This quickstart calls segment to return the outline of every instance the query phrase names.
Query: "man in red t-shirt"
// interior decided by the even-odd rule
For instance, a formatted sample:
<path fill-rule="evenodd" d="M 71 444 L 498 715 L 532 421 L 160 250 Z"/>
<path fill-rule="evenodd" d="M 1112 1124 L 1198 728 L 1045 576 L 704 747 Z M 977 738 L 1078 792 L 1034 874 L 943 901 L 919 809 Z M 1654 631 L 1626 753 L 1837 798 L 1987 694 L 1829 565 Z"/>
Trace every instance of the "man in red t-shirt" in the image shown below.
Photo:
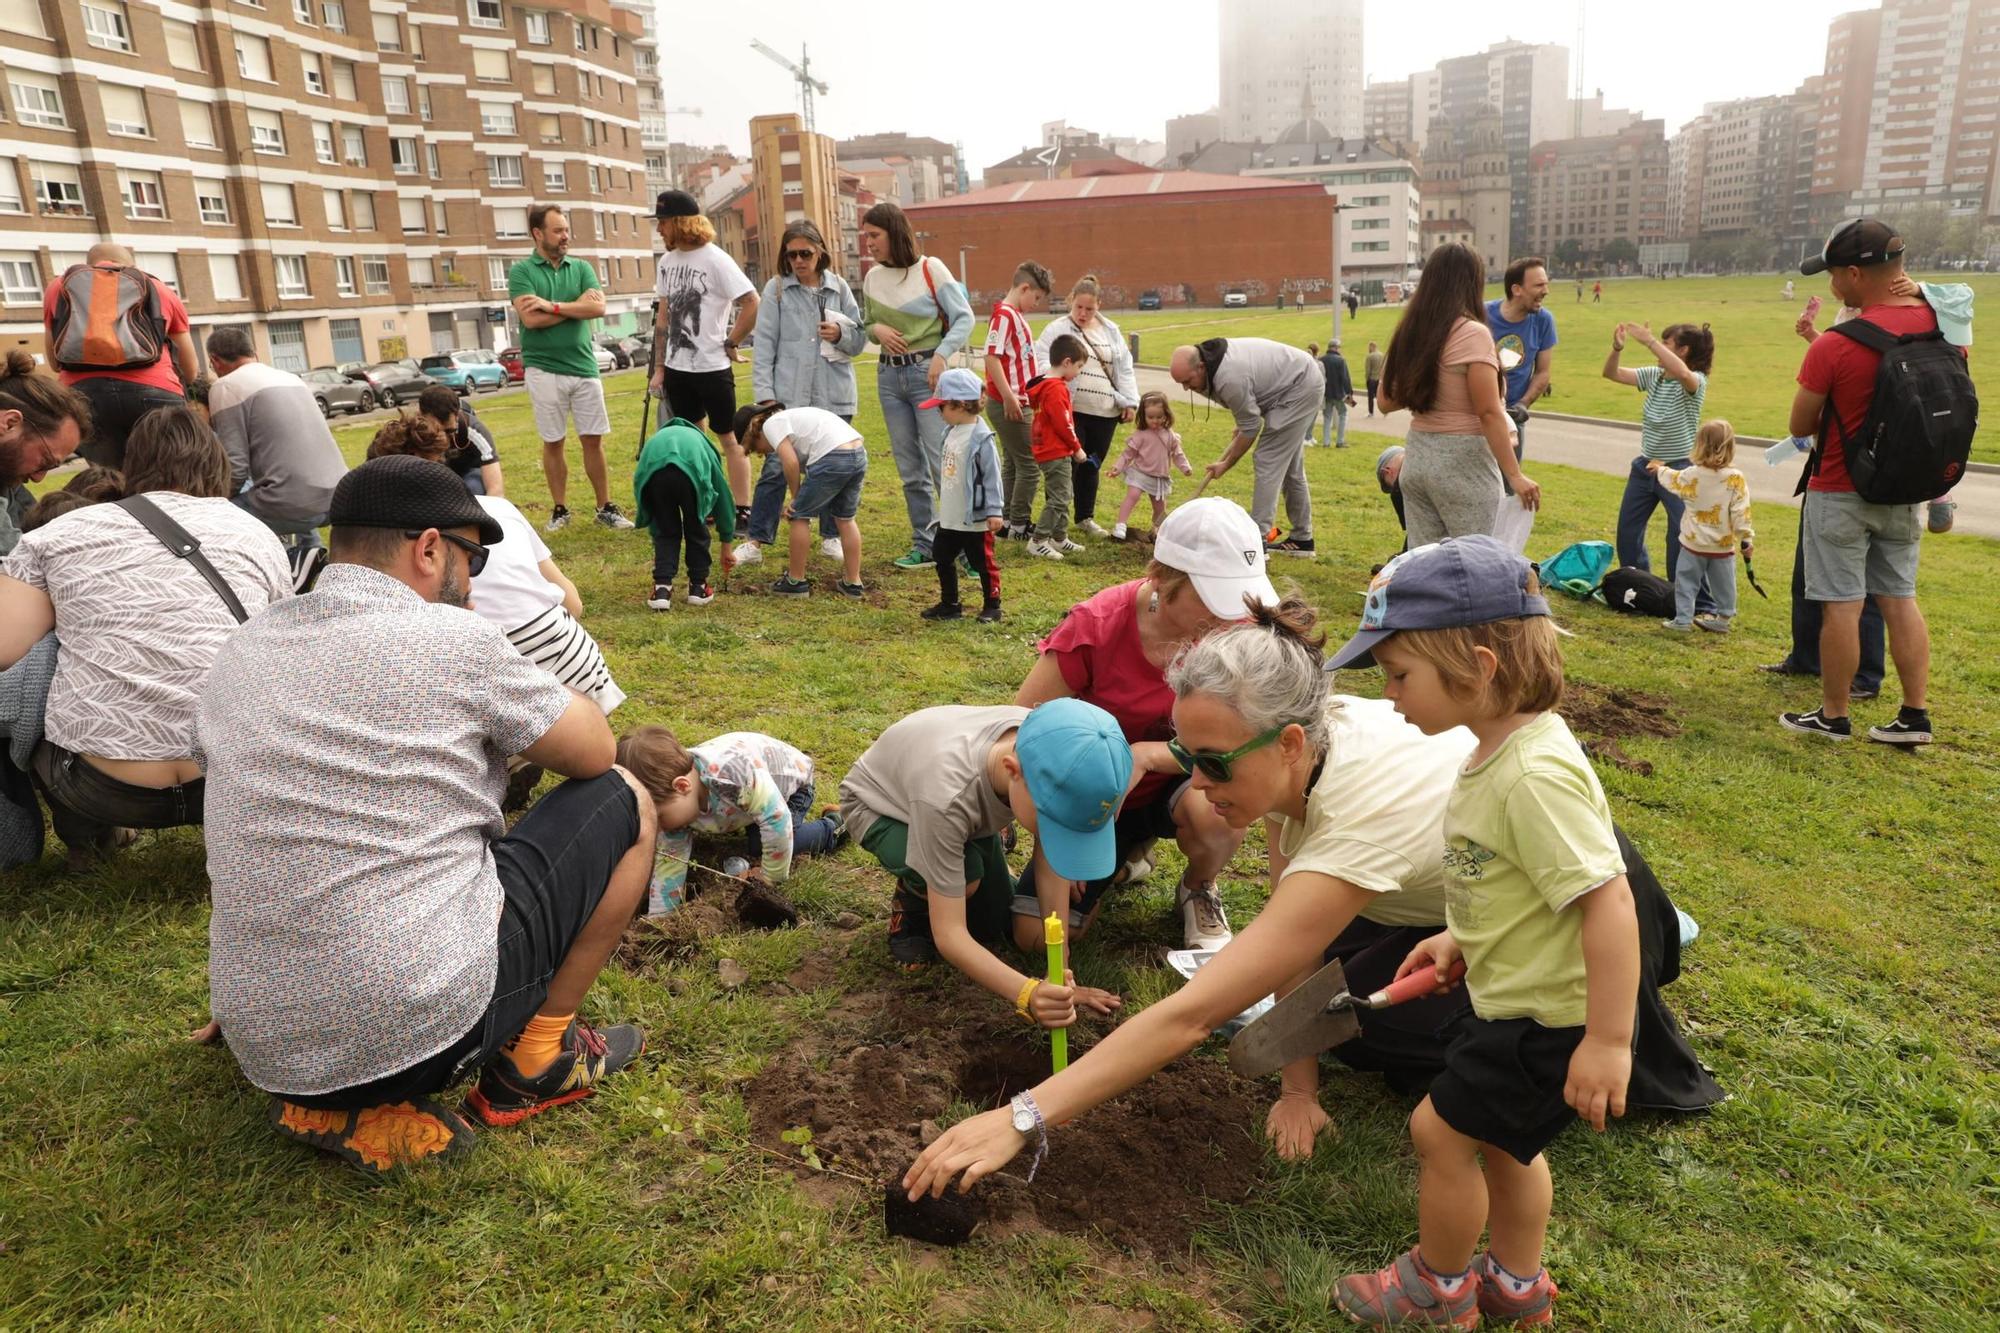
<path fill-rule="evenodd" d="M 1847 337 L 1824 333 L 1814 339 L 1799 372 L 1789 429 L 1794 436 L 1820 435 L 1815 463 L 1805 496 L 1801 537 L 1806 599 L 1823 604 L 1820 649 L 1823 704 L 1811 712 L 1781 714 L 1781 722 L 1790 729 L 1838 741 L 1852 738 L 1849 692 L 1860 657 L 1860 622 L 1865 598 L 1873 598 L 1883 617 L 1904 698 L 1895 723 L 1869 729 L 1870 740 L 1904 746 L 1927 744 L 1933 738 L 1925 704 L 1930 652 L 1927 625 L 1914 597 L 1923 506 L 1873 504 L 1858 495 L 1847 470 L 1843 441 L 1861 431 L 1870 411 L 1881 354 Z M 1858 217 L 1837 226 L 1820 254 L 1801 263 L 1802 274 L 1827 273 L 1834 296 L 1868 322 L 1896 336 L 1937 329 L 1937 317 L 1922 297 L 1892 291 L 1904 277 L 1903 242 L 1885 222 Z"/>
<path fill-rule="evenodd" d="M 148 276 L 158 295 L 169 343 L 152 366 L 125 370 L 58 371 L 60 380 L 80 392 L 92 404 L 94 435 L 78 451 L 91 463 L 121 468 L 127 436 L 140 417 L 158 407 L 184 404 L 186 387 L 199 376 L 200 366 L 185 305 L 176 294 L 156 277 Z M 133 252 L 124 245 L 105 241 L 90 248 L 86 261 L 96 267 L 136 267 Z M 44 321 L 48 345 L 53 346 L 56 303 L 62 285 L 59 274 L 44 293 Z"/>

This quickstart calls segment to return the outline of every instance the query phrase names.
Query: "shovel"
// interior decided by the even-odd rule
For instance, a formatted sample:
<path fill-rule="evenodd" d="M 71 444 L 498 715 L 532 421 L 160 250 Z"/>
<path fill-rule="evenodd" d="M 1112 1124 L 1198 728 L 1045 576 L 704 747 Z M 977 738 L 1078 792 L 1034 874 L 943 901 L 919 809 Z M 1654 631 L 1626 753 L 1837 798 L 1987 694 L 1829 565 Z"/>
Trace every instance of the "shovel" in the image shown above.
<path fill-rule="evenodd" d="M 1341 963 L 1329 962 L 1257 1020 L 1245 1027 L 1231 1042 L 1228 1055 L 1232 1071 L 1247 1078 L 1271 1073 L 1298 1059 L 1315 1055 L 1349 1041 L 1361 1031 L 1356 1008 L 1380 1009 L 1432 994 L 1458 982 L 1464 975 L 1464 961 L 1455 964 L 1446 987 L 1438 987 L 1434 969 L 1426 967 L 1363 997 L 1350 992 Z"/>
<path fill-rule="evenodd" d="M 1743 552 L 1743 561 L 1745 574 L 1752 587 L 1761 598 L 1768 600 L 1768 595 L 1757 580 L 1747 546 Z"/>

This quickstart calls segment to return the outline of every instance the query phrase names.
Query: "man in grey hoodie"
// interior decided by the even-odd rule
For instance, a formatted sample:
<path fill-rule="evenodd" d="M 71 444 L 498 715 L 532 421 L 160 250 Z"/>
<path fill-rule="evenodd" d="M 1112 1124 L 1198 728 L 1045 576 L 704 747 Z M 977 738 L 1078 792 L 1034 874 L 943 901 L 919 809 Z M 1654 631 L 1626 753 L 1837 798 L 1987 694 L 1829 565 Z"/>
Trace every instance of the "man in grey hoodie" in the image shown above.
<path fill-rule="evenodd" d="M 1170 372 L 1176 383 L 1226 407 L 1235 418 L 1235 432 L 1223 456 L 1206 467 L 1208 484 L 1226 473 L 1255 446 L 1253 499 L 1250 509 L 1271 554 L 1315 557 L 1310 494 L 1304 471 L 1304 445 L 1325 398 L 1324 370 L 1317 360 L 1301 349 L 1262 338 L 1213 339 L 1174 350 Z M 1291 530 L 1282 541 L 1276 539 L 1275 516 L 1281 490 Z"/>

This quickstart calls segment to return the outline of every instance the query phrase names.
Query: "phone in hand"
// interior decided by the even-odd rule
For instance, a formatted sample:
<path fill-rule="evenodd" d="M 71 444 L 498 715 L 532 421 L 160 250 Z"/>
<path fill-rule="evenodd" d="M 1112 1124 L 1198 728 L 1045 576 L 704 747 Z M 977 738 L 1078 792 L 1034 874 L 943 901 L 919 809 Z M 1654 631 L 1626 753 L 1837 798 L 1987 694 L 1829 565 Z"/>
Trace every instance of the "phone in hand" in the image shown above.
<path fill-rule="evenodd" d="M 1815 295 L 1808 299 L 1803 311 L 1803 318 L 1809 322 L 1815 321 L 1822 308 L 1823 302 L 1821 296 Z"/>

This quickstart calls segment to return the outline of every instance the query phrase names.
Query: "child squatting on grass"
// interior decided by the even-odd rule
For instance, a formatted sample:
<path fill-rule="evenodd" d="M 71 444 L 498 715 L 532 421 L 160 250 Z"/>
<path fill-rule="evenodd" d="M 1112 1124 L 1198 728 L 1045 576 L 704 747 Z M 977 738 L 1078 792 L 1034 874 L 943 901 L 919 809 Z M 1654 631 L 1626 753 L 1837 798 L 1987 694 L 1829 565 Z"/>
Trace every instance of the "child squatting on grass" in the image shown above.
<path fill-rule="evenodd" d="M 633 486 L 636 502 L 635 526 L 651 531 L 654 555 L 648 607 L 658 612 L 671 610 L 673 585 L 685 546 L 688 606 L 705 606 L 713 601 L 710 522 L 721 545 L 721 559 L 725 575 L 736 563 L 730 544 L 736 531 L 735 508 L 720 454 L 702 428 L 682 418 L 672 418 L 644 443 L 635 467 Z"/>
<path fill-rule="evenodd" d="M 1137 411 L 1139 429 L 1132 433 L 1117 463 L 1107 470 L 1107 476 L 1127 476 L 1127 492 L 1111 534 L 1115 540 L 1126 540 L 1128 519 L 1142 496 L 1150 499 L 1153 525 L 1156 532 L 1166 516 L 1166 499 L 1172 490 L 1171 471 L 1177 467 L 1185 477 L 1193 471 L 1174 426 L 1174 414 L 1165 393 L 1151 390 L 1142 396 Z"/>
<path fill-rule="evenodd" d="M 984 603 L 977 619 L 990 623 L 1001 619 L 1000 584 L 994 537 L 1005 527 L 1002 475 L 993 428 L 980 418 L 980 380 L 970 370 L 952 369 L 940 376 L 936 395 L 920 404 L 920 409 L 937 408 L 946 424 L 939 469 L 933 555 L 940 588 L 940 602 L 920 613 L 922 619 L 934 621 L 962 619 L 957 562 L 962 559 L 979 580 Z"/>
<path fill-rule="evenodd" d="M 655 800 L 658 829 L 655 860 L 646 907 L 647 915 L 664 915 L 682 905 L 694 831 L 712 834 L 752 830 L 751 867 L 744 878 L 774 885 L 789 879 L 794 857 L 831 853 L 846 841 L 845 824 L 836 808 L 817 819 L 809 818 L 815 793 L 814 766 L 810 757 L 778 739 L 758 733 L 727 733 L 694 747 L 683 747 L 670 729 L 649 724 L 634 729 L 617 740 L 616 762 L 632 774 Z"/>
<path fill-rule="evenodd" d="M 1647 465 L 1661 485 L 1684 502 L 1679 538 L 1682 549 L 1675 580 L 1676 616 L 1662 623 L 1668 630 L 1685 631 L 1694 626 L 1717 633 L 1728 633 L 1737 607 L 1735 556 L 1739 546 L 1746 558 L 1754 552 L 1754 536 L 1744 474 L 1732 466 L 1736 439 L 1729 422 L 1717 419 L 1703 423 L 1696 436 L 1691 465 L 1677 470 L 1654 458 Z M 1697 601 L 1705 591 L 1715 611 L 1697 614 Z"/>
<path fill-rule="evenodd" d="M 1340 1279 L 1338 1305 L 1358 1323 L 1476 1327 L 1482 1319 L 1546 1324 L 1557 1292 L 1542 1263 L 1553 1188 L 1543 1149 L 1579 1116 L 1602 1133 L 1608 1116 L 1623 1116 L 1631 1064 L 1640 961 L 1636 912 L 1606 800 L 1590 763 L 1555 708 L 1563 687 L 1562 662 L 1553 621 L 1529 564 L 1489 536 L 1473 535 L 1419 547 L 1396 557 L 1373 579 L 1357 634 L 1327 663 L 1330 669 L 1378 664 L 1385 673 L 1385 698 L 1427 735 L 1465 725 L 1479 742 L 1452 789 L 1445 816 L 1448 929 L 1413 948 L 1398 976 L 1431 967 L 1444 985 L 1461 959 L 1473 1009 L 1409 1125 L 1419 1158 L 1419 1244 L 1387 1268 Z"/>
<path fill-rule="evenodd" d="M 790 498 L 783 513 L 789 521 L 788 571 L 771 586 L 777 596 L 808 597 L 812 586 L 805 576 L 812 540 L 813 521 L 829 513 L 838 527 L 843 569 L 836 587 L 843 596 L 858 600 L 864 592 L 860 572 L 863 542 L 856 520 L 868 459 L 861 434 L 835 413 L 819 407 L 787 408 L 783 403 L 769 400 L 738 409 L 734 433 L 746 451 L 760 455 L 776 454 L 783 468 Z"/>

